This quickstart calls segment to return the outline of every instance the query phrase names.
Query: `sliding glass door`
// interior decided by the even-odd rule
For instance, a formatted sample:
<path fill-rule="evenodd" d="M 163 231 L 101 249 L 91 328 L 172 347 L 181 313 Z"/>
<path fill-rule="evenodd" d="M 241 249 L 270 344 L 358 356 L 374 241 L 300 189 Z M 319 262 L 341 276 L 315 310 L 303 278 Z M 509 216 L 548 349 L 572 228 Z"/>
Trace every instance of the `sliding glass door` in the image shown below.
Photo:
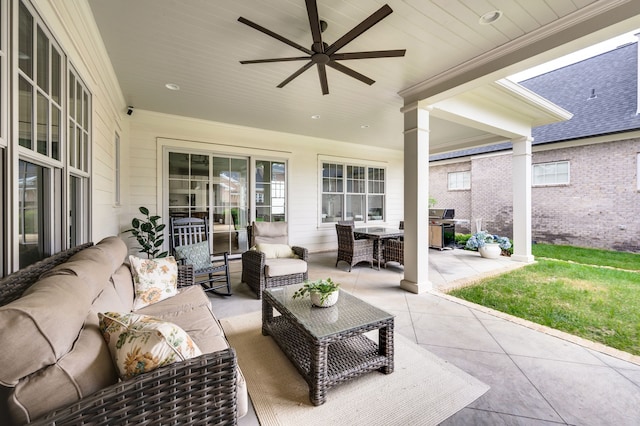
<path fill-rule="evenodd" d="M 248 159 L 205 154 L 169 152 L 169 176 L 168 180 L 169 196 L 169 217 L 194 217 L 208 219 L 210 226 L 209 239 L 212 243 L 212 252 L 217 255 L 224 253 L 239 254 L 247 250 L 246 226 L 248 225 Z"/>

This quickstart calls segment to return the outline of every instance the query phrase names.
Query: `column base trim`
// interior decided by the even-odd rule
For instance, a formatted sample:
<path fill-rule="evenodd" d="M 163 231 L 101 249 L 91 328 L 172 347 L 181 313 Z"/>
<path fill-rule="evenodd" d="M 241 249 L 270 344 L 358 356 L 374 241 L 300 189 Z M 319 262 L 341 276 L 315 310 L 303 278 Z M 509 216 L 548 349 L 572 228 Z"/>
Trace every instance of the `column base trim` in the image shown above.
<path fill-rule="evenodd" d="M 400 287 L 405 290 L 417 294 L 421 294 L 433 289 L 433 286 L 431 282 L 423 283 L 424 284 L 417 283 L 403 279 L 400 283 Z"/>
<path fill-rule="evenodd" d="M 518 262 L 528 263 L 532 263 L 536 260 L 535 259 L 533 255 L 518 255 L 514 254 L 511 256 L 511 260 Z"/>

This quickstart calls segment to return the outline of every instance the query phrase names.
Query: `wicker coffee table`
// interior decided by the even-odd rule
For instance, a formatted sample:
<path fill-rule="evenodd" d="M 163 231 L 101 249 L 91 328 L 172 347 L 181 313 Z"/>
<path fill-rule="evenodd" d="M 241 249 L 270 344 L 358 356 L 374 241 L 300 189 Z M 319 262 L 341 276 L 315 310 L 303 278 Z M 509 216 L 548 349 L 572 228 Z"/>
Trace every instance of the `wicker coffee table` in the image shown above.
<path fill-rule="evenodd" d="M 340 383 L 357 377 L 365 373 L 376 370 L 386 374 L 392 373 L 394 366 L 393 358 L 394 316 L 367 303 L 360 299 L 341 290 L 338 301 L 334 306 L 326 308 L 313 307 L 309 298 L 292 299 L 292 295 L 301 285 L 291 285 L 264 290 L 262 301 L 262 334 L 271 336 L 294 365 L 308 384 L 311 403 L 316 406 L 325 403 L 327 390 Z M 378 329 L 378 343 L 363 334 Z M 281 315 L 273 315 L 276 310 Z"/>

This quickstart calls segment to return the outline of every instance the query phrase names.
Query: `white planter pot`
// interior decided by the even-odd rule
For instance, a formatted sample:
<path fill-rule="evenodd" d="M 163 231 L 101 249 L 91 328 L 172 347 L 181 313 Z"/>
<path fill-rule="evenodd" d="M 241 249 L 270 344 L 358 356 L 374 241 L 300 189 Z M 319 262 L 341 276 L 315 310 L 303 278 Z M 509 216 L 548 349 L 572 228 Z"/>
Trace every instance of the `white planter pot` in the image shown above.
<path fill-rule="evenodd" d="M 321 293 L 312 291 L 310 294 L 310 298 L 313 305 L 320 307 L 328 307 L 333 305 L 337 302 L 339 294 L 338 289 L 328 295 L 323 303 L 321 300 Z"/>
<path fill-rule="evenodd" d="M 498 243 L 488 243 L 483 246 L 478 248 L 478 251 L 483 258 L 489 258 L 493 259 L 498 258 L 501 254 L 501 249 Z"/>

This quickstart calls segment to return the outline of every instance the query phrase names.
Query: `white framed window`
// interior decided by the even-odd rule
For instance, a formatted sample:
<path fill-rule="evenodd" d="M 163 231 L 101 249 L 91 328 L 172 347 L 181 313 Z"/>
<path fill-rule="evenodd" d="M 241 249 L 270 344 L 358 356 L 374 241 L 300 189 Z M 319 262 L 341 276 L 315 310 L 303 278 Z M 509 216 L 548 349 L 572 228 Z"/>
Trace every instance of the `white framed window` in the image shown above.
<path fill-rule="evenodd" d="M 12 240 L 18 243 L 3 247 L 11 247 L 9 272 L 24 267 L 61 250 L 90 240 L 91 108 L 91 94 L 44 21 L 27 0 L 12 0 L 13 15 L 11 55 L 14 59 L 11 71 L 15 77 L 15 84 L 8 90 L 3 75 L 0 95 L 10 97 L 11 101 L 1 105 L 16 105 L 17 109 L 10 115 L 12 120 L 11 137 L 5 142 L 13 148 L 7 156 L 6 162 L 16 161 L 18 169 L 7 184 L 15 203 L 16 227 L 7 228 Z M 4 25 L 10 18 L 5 16 L 7 2 L 2 2 L 0 19 Z M 8 46 L 2 38 L 7 33 L 0 30 L 0 46 Z M 0 74 L 5 70 L 4 65 L 0 69 Z M 4 50 L 0 58 L 5 58 Z"/>
<path fill-rule="evenodd" d="M 255 162 L 255 220 L 269 222 L 286 221 L 286 162 L 282 161 L 274 161 L 270 160 L 256 159 Z"/>
<path fill-rule="evenodd" d="M 340 163 L 333 161 L 321 161 L 319 165 L 321 170 L 320 177 L 321 196 L 320 207 L 320 223 L 332 223 L 344 220 L 351 220 L 355 222 L 385 221 L 385 208 L 386 172 L 385 168 L 351 163 Z"/>
<path fill-rule="evenodd" d="M 471 187 L 471 171 L 460 171 L 458 172 L 451 172 L 447 174 L 448 188 L 449 191 L 458 190 L 469 190 Z"/>
<path fill-rule="evenodd" d="M 532 186 L 565 185 L 569 184 L 570 170 L 569 161 L 559 161 L 555 162 L 541 163 L 532 165 Z"/>

